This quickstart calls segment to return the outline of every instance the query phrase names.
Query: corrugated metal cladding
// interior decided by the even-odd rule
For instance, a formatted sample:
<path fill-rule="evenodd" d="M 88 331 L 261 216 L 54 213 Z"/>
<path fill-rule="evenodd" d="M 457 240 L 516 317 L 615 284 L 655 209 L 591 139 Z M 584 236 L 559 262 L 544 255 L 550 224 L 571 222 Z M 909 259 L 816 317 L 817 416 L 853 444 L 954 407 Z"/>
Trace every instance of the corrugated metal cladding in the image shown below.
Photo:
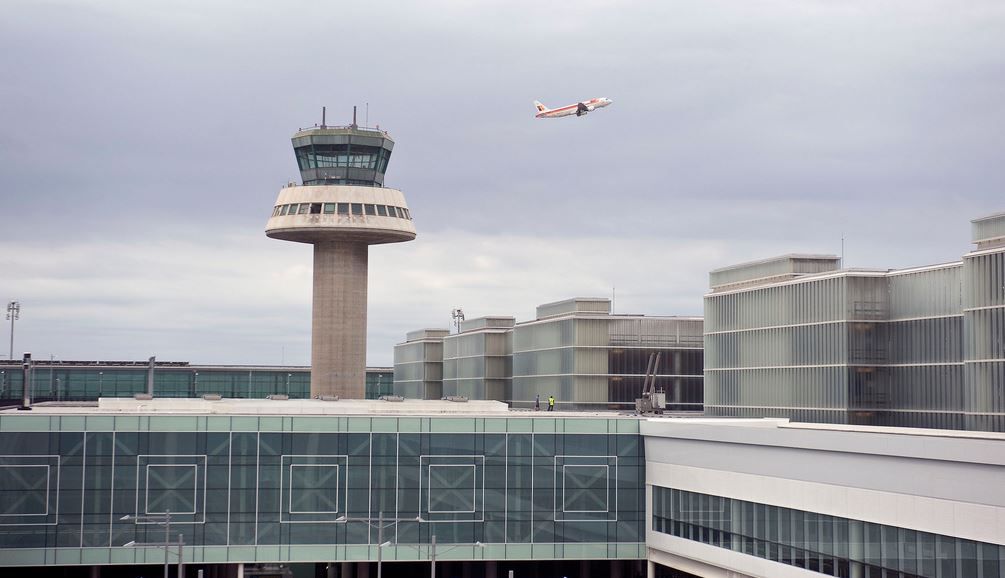
<path fill-rule="evenodd" d="M 559 409 L 633 409 L 635 399 L 641 394 L 643 377 L 650 353 L 662 352 L 656 386 L 666 392 L 670 409 L 677 411 L 700 411 L 702 399 L 702 322 L 700 318 L 686 318 L 598 315 L 611 307 L 609 299 L 574 299 L 543 305 L 537 309 L 542 318 L 510 327 L 494 327 L 490 325 L 510 323 L 511 317 L 496 317 L 471 321 L 470 325 L 462 325 L 462 332 L 443 338 L 443 394 L 504 401 L 516 407 L 533 408 L 536 402 L 546 405 L 548 396 L 555 396 Z M 396 347 L 396 371 L 401 367 L 401 376 L 395 374 L 395 383 L 403 394 L 416 392 L 414 370 L 402 366 L 398 358 L 409 354 L 404 344 Z"/>
<path fill-rule="evenodd" d="M 771 283 L 705 297 L 705 408 L 708 415 L 746 417 L 774 416 L 806 421 L 998 431 L 1005 431 L 1005 248 L 995 250 L 984 247 L 963 257 L 963 262 L 902 271 L 880 272 L 845 271 L 838 275 Z M 1005 215 L 981 221 L 983 234 L 1005 224 Z"/>
<path fill-rule="evenodd" d="M 486 328 L 510 328 L 514 326 L 515 322 L 515 318 L 510 316 L 492 316 L 490 317 L 481 317 L 463 321 L 461 322 L 460 327 L 461 332 L 469 331 Z"/>
<path fill-rule="evenodd" d="M 611 303 L 609 299 L 595 298 L 576 298 L 541 305 L 536 308 L 536 315 L 538 319 L 559 315 L 581 312 L 610 313 L 611 309 Z"/>
<path fill-rule="evenodd" d="M 836 256 L 828 255 L 786 255 L 780 257 L 722 268 L 710 272 L 709 277 L 710 287 L 717 288 L 730 284 L 790 274 L 809 274 L 837 270 L 840 259 Z"/>
<path fill-rule="evenodd" d="M 449 334 L 449 329 L 420 329 L 422 330 L 417 330 L 406 333 L 406 341 L 416 341 L 422 339 L 440 339 Z"/>
<path fill-rule="evenodd" d="M 993 239 L 1005 237 L 1005 213 L 998 214 L 976 219 L 972 223 L 972 242 L 980 244 Z"/>

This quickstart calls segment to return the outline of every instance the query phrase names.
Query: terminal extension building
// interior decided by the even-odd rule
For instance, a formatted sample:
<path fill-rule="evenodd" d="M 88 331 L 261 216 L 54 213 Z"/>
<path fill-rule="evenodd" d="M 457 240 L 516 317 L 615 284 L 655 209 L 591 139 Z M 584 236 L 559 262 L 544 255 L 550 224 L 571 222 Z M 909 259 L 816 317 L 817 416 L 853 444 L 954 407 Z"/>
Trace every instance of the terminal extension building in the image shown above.
<path fill-rule="evenodd" d="M 710 273 L 711 292 L 705 296 L 705 411 L 708 416 L 759 417 L 786 417 L 797 421 L 995 431 L 1005 432 L 1005 212 L 972 221 L 972 240 L 976 247 L 957 262 L 900 270 L 840 269 L 836 256 L 791 255 L 719 269 Z"/>
<path fill-rule="evenodd" d="M 132 397 L 152 391 L 156 396 L 176 398 L 214 396 L 257 399 L 284 395 L 291 399 L 310 399 L 310 367 L 291 366 L 208 365 L 185 362 L 155 361 L 152 367 L 148 361 L 88 361 L 44 360 L 34 364 L 30 376 L 29 398 L 37 402 L 64 401 L 95 401 L 103 397 Z M 20 404 L 24 396 L 22 361 L 0 360 L 0 406 Z M 367 367 L 365 371 L 365 398 L 373 399 L 392 393 L 393 369 L 389 367 Z"/>
<path fill-rule="evenodd" d="M 532 408 L 538 398 L 546 406 L 548 396 L 554 396 L 558 408 L 586 410 L 612 409 L 633 410 L 641 392 L 650 354 L 660 353 L 660 362 L 655 372 L 657 389 L 665 391 L 669 411 L 702 411 L 702 319 L 698 317 L 670 317 L 612 314 L 609 298 L 575 298 L 538 306 L 535 320 L 517 323 L 513 317 L 495 316 L 464 320 L 455 335 L 444 329 L 423 329 L 408 333 L 405 342 L 394 346 L 394 393 L 408 398 L 431 399 L 452 396 L 503 401 L 517 408 Z"/>

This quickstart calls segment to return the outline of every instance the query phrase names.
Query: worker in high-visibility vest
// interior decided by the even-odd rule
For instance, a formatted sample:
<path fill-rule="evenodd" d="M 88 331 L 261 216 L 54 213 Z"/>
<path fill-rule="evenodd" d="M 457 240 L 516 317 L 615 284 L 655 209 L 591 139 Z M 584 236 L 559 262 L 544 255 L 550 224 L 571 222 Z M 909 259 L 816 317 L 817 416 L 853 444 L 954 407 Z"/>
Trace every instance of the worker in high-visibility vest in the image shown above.
<path fill-rule="evenodd" d="M 553 411 L 555 406 L 555 400 L 554 396 L 550 395 L 549 394 L 548 401 L 548 411 Z"/>

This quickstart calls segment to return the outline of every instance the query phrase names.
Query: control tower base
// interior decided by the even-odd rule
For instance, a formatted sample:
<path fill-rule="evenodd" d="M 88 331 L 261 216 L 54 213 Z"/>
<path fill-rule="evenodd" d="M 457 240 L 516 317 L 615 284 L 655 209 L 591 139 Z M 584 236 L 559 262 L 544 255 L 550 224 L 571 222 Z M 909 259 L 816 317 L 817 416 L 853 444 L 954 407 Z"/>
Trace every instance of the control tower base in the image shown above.
<path fill-rule="evenodd" d="M 332 395 L 347 399 L 364 399 L 365 385 L 368 261 L 368 245 L 364 242 L 340 241 L 322 241 L 314 244 L 311 396 Z"/>

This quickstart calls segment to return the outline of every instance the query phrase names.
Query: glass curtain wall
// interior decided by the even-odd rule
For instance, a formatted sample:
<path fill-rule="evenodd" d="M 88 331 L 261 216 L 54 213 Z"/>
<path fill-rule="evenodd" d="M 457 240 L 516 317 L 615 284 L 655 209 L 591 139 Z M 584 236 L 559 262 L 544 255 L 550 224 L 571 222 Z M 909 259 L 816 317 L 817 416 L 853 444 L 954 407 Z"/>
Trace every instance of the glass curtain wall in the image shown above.
<path fill-rule="evenodd" d="M 1005 578 L 1005 546 L 979 542 L 846 518 L 663 487 L 653 486 L 652 530 L 831 576 L 852 578 Z"/>
<path fill-rule="evenodd" d="M 386 527 L 382 539 L 405 544 L 428 544 L 434 533 L 439 544 L 487 544 L 486 558 L 564 558 L 564 544 L 577 544 L 577 557 L 644 559 L 644 448 L 635 419 L 470 418 L 266 416 L 141 416 L 132 415 L 22 416 L 0 415 L 0 514 L 9 531 L 0 532 L 0 556 L 6 564 L 37 557 L 66 564 L 128 562 L 137 550 L 122 547 L 129 541 L 158 542 L 164 536 L 158 526 L 120 520 L 125 515 L 172 513 L 172 530 L 184 534 L 186 556 L 217 561 L 320 561 L 375 558 L 377 539 L 374 523 L 380 514 L 399 521 Z M 415 558 L 415 550 L 384 548 L 384 560 Z"/>
<path fill-rule="evenodd" d="M 289 395 L 290 399 L 305 399 L 310 397 L 310 371 L 301 367 L 249 368 L 189 367 L 159 367 L 155 369 L 154 390 L 157 397 L 198 397 L 208 394 L 218 394 L 226 398 L 247 398 L 260 399 L 273 394 Z M 129 397 L 147 391 L 147 372 L 142 363 L 135 366 L 73 366 L 57 362 L 52 364 L 40 363 L 33 368 L 31 393 L 32 401 L 93 401 L 101 397 Z M 21 403 L 23 375 L 20 365 L 0 365 L 0 403 L 10 404 Z M 372 399 L 391 392 L 393 384 L 393 371 L 389 368 L 378 369 L 368 368 L 365 385 L 367 398 Z"/>
<path fill-rule="evenodd" d="M 965 360 L 964 373 L 966 397 L 967 428 L 976 430 L 1005 431 L 1005 247 L 977 252 L 965 256 L 963 264 L 964 274 L 964 328 Z"/>

